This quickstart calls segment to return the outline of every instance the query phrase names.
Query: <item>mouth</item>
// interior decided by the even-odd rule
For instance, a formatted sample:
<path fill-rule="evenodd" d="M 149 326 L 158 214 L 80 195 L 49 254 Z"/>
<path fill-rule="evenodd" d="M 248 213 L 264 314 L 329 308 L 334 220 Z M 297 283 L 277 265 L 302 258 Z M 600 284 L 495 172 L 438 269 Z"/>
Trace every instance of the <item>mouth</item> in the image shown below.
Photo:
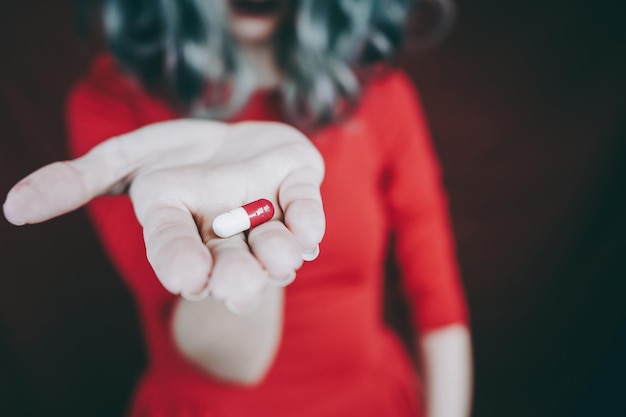
<path fill-rule="evenodd" d="M 230 7 L 233 12 L 243 15 L 256 16 L 265 16 L 275 14 L 280 8 L 281 4 L 281 0 L 230 0 Z"/>

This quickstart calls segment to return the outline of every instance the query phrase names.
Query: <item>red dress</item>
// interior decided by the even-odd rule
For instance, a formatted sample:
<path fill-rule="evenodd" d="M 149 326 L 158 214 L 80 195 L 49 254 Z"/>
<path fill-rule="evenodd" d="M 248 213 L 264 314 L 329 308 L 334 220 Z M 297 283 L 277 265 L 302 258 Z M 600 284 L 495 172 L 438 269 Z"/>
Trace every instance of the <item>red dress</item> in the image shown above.
<path fill-rule="evenodd" d="M 171 311 L 177 297 L 164 290 L 146 260 L 141 230 L 127 197 L 102 197 L 90 204 L 89 211 L 107 252 L 135 296 L 149 358 L 147 368 L 139 383 L 129 412 L 130 416 L 214 417 L 415 417 L 423 414 L 418 381 L 410 361 L 397 336 L 384 323 L 382 313 L 384 262 L 389 233 L 395 231 L 397 253 L 403 276 L 403 287 L 411 304 L 412 317 L 417 331 L 424 332 L 454 323 L 466 323 L 466 306 L 458 275 L 444 191 L 425 120 L 407 77 L 397 70 L 376 78 L 366 87 L 358 107 L 347 121 L 326 127 L 310 138 L 325 159 L 326 173 L 322 193 L 327 219 L 327 230 L 318 260 L 303 265 L 295 282 L 287 288 L 283 337 L 275 362 L 265 380 L 258 387 L 244 388 L 221 382 L 195 368 L 177 353 L 170 332 Z M 82 155 L 103 140 L 150 123 L 178 117 L 165 102 L 144 92 L 137 83 L 122 74 L 108 55 L 98 58 L 85 78 L 79 82 L 71 94 L 68 107 L 70 146 L 74 155 Z M 236 120 L 278 120 L 277 98 L 269 92 L 256 93 Z"/>

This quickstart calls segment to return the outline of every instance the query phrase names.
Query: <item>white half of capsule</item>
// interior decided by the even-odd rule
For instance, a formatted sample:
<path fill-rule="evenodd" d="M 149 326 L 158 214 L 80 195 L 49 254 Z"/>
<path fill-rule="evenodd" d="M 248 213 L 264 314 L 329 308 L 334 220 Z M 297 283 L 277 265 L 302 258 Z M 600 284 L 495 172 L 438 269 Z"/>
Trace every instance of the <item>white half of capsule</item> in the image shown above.
<path fill-rule="evenodd" d="M 249 215 L 243 207 L 239 207 L 218 215 L 214 220 L 212 225 L 214 233 L 219 237 L 226 238 L 248 230 L 251 226 Z"/>

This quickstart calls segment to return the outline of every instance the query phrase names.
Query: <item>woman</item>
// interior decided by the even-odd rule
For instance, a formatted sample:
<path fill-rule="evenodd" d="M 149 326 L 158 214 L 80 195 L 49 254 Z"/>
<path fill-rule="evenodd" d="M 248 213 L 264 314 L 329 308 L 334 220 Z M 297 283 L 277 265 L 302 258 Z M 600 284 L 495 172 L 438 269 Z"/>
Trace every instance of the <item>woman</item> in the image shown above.
<path fill-rule="evenodd" d="M 52 166 L 16 186 L 5 203 L 5 216 L 15 224 L 40 221 L 80 205 L 96 195 L 128 189 L 130 198 L 110 197 L 91 202 L 90 212 L 106 249 L 136 297 L 149 355 L 149 365 L 135 392 L 130 416 L 420 416 L 468 416 L 471 367 L 466 310 L 458 277 L 444 194 L 426 123 L 406 77 L 388 64 L 402 38 L 407 1 L 162 0 L 158 2 L 110 0 L 103 3 L 104 26 L 112 54 L 99 57 L 72 93 L 68 107 L 70 145 L 75 155 L 86 155 L 73 162 Z M 392 231 L 412 314 L 426 389 L 423 395 L 407 352 L 382 320 L 383 263 Z M 217 238 L 209 224 L 218 213 L 258 198 L 269 198 L 280 210 L 275 220 L 229 239 Z M 226 122 L 175 122 L 152 124 L 189 116 Z M 63 177 L 68 185 L 61 191 L 44 185 Z M 307 138 L 290 128 L 272 122 L 290 123 L 305 131 Z M 237 124 L 250 119 L 261 123 Z"/>

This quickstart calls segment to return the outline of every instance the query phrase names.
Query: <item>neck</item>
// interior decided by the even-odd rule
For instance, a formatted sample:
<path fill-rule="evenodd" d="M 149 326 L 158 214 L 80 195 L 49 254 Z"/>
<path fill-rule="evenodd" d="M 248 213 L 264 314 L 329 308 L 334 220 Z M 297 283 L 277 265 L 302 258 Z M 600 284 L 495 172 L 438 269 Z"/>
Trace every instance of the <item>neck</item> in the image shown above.
<path fill-rule="evenodd" d="M 270 89 L 278 87 L 280 83 L 281 75 L 276 63 L 273 47 L 267 43 L 262 45 L 246 45 L 241 47 L 242 52 L 249 63 L 254 69 L 254 73 L 256 78 L 256 88 L 261 89 Z"/>

